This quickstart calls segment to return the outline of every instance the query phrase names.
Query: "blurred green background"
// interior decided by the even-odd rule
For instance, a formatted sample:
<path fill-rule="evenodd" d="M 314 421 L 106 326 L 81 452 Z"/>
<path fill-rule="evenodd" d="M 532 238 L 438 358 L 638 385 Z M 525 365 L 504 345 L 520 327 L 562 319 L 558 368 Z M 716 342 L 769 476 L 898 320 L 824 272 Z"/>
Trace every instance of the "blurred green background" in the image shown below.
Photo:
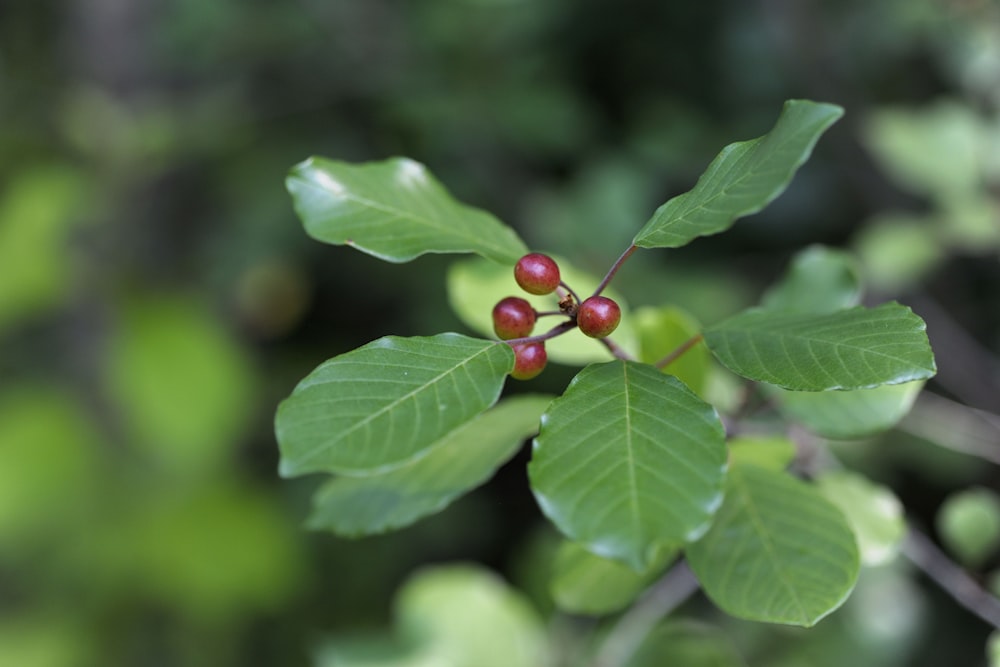
<path fill-rule="evenodd" d="M 973 413 L 958 404 L 1000 413 L 1000 215 L 1000 5 L 994 0 L 787 0 L 683 2 L 571 0 L 213 0 L 72 0 L 0 3 L 0 665 L 305 665 L 325 635 L 386 627 L 394 591 L 418 564 L 465 560 L 491 567 L 527 590 L 544 611 L 545 530 L 525 480 L 526 451 L 486 486 L 434 518 L 393 535 L 354 542 L 302 530 L 314 482 L 280 482 L 271 422 L 276 404 L 317 363 L 385 334 L 424 335 L 463 328 L 447 306 L 443 277 L 453 258 L 428 256 L 401 267 L 306 238 L 282 186 L 287 168 L 312 154 L 357 161 L 406 154 L 426 164 L 459 199 L 497 213 L 538 250 L 551 250 L 600 275 L 659 204 L 689 187 L 723 144 L 764 134 L 787 98 L 804 97 L 845 105 L 848 115 L 827 134 L 791 189 L 767 211 L 680 251 L 638 253 L 615 283 L 634 305 L 676 302 L 709 323 L 753 302 L 795 250 L 813 242 L 848 247 L 861 257 L 872 299 L 900 298 L 927 319 L 941 373 L 930 389 L 947 400 L 942 417 L 918 420 L 876 442 L 845 448 L 844 458 L 894 488 L 918 520 L 930 525 L 944 497 L 971 484 L 997 487 L 996 469 L 953 449 L 997 448 L 997 431 L 979 429 L 963 440 L 941 424 Z M 796 654 L 799 636 L 745 641 L 753 664 L 845 664 L 841 647 L 856 665 L 979 665 L 987 628 L 921 581 L 895 575 L 864 603 L 870 618 L 883 618 L 887 595 L 910 614 L 873 639 L 832 622 Z M 574 370 L 553 367 L 533 388 L 559 392 Z M 975 566 L 984 579 L 998 562 L 995 554 Z"/>

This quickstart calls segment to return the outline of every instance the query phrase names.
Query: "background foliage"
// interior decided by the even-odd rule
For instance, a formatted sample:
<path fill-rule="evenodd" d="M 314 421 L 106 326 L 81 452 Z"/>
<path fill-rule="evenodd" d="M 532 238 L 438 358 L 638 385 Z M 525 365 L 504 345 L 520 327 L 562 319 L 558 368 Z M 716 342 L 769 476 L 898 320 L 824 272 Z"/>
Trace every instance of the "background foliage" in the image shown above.
<path fill-rule="evenodd" d="M 552 607 L 546 568 L 557 550 L 526 487 L 523 450 L 484 487 L 440 515 L 390 536 L 353 542 L 301 530 L 315 482 L 277 483 L 272 408 L 318 362 L 387 334 L 471 333 L 449 309 L 443 280 L 463 269 L 435 255 L 397 266 L 311 242 L 294 216 L 283 182 L 288 168 L 315 153 L 353 162 L 407 154 L 428 165 L 458 199 L 486 209 L 516 227 L 532 247 L 558 252 L 599 276 L 660 202 L 688 188 L 722 144 L 766 132 L 784 98 L 826 99 L 848 109 L 784 197 L 724 236 L 701 239 L 680 254 L 637 255 L 615 284 L 628 298 L 641 341 L 642 319 L 671 315 L 642 308 L 669 298 L 709 324 L 755 301 L 802 244 L 821 242 L 855 252 L 872 302 L 899 298 L 927 320 L 940 371 L 902 426 L 882 438 L 833 445 L 836 455 L 897 492 L 911 516 L 987 585 L 997 562 L 997 475 L 1000 399 L 1000 331 L 997 192 L 1000 185 L 1000 15 L 990 0 L 931 0 L 683 3 L 513 0 L 169 2 L 70 1 L 63 3 L 4 3 L 0 13 L 0 664 L 51 666 L 89 664 L 283 665 L 340 660 L 321 638 L 381 631 L 391 625 L 462 656 L 461 639 L 415 621 L 429 605 L 452 610 L 473 595 L 513 629 Z M 982 665 L 988 629 L 896 559 L 867 573 L 847 606 L 806 634 L 715 618 L 703 598 L 694 598 L 680 615 L 722 625 L 750 665 Z M 679 619 L 652 637 L 686 659 L 729 651 L 711 628 Z M 477 561 L 523 589 L 534 608 L 478 569 L 429 572 L 400 588 L 417 565 Z M 559 393 L 574 371 L 554 364 L 530 390 Z M 842 480 L 829 483 L 842 503 L 874 493 Z M 558 616 L 558 623 L 577 630 L 588 621 Z"/>

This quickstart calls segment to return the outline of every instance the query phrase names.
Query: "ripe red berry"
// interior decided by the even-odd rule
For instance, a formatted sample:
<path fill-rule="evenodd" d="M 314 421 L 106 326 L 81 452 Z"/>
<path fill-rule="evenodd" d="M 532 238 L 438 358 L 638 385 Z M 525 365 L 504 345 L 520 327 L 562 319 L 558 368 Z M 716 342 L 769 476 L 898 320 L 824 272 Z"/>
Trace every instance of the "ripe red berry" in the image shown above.
<path fill-rule="evenodd" d="M 541 373 L 547 362 L 547 354 L 543 342 L 536 342 L 514 345 L 515 359 L 514 369 L 511 373 L 511 377 L 520 380 L 532 379 Z"/>
<path fill-rule="evenodd" d="M 504 340 L 529 336 L 533 330 L 536 320 L 536 313 L 530 303 L 524 299 L 511 296 L 500 300 L 492 310 L 493 327 L 498 337 Z"/>
<path fill-rule="evenodd" d="M 546 255 L 538 253 L 531 253 L 522 257 L 514 267 L 515 280 L 522 289 L 531 294 L 542 295 L 551 293 L 559 286 L 561 279 L 559 267 L 554 260 Z"/>
<path fill-rule="evenodd" d="M 621 309 L 614 300 L 603 296 L 591 296 L 583 301 L 580 305 L 577 312 L 577 323 L 581 332 L 590 337 L 597 338 L 603 338 L 611 334 L 617 327 L 621 318 Z"/>

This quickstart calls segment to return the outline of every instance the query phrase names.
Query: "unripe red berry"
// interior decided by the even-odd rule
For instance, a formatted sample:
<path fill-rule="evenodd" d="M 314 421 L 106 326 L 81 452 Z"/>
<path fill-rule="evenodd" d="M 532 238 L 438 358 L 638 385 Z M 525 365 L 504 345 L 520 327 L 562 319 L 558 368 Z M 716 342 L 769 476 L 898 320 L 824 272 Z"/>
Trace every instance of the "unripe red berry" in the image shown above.
<path fill-rule="evenodd" d="M 559 286 L 561 279 L 559 267 L 554 260 L 546 255 L 538 253 L 531 253 L 522 257 L 514 267 L 514 274 L 517 284 L 528 293 L 536 295 L 543 295 L 551 293 Z"/>
<path fill-rule="evenodd" d="M 533 331 L 536 320 L 536 313 L 530 303 L 524 299 L 511 296 L 500 300 L 492 310 L 493 327 L 498 337 L 504 340 L 529 336 Z"/>
<path fill-rule="evenodd" d="M 621 310 L 617 303 L 612 299 L 602 296 L 591 296 L 583 301 L 580 305 L 577 312 L 577 324 L 581 332 L 590 337 L 597 338 L 603 338 L 611 334 L 617 327 L 621 318 Z"/>
<path fill-rule="evenodd" d="M 513 349 L 515 353 L 515 365 L 510 377 L 520 380 L 529 380 L 540 374 L 547 363 L 547 354 L 543 342 L 534 342 L 514 345 Z"/>

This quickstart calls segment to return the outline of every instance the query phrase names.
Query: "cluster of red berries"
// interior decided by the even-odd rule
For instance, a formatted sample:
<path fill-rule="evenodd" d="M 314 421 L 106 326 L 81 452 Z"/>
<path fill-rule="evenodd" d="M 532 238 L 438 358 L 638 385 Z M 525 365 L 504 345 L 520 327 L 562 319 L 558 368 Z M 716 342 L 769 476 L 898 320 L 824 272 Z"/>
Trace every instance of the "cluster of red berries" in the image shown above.
<path fill-rule="evenodd" d="M 619 324 L 621 313 L 618 303 L 606 297 L 594 295 L 577 304 L 568 296 L 559 302 L 560 311 L 576 322 L 582 333 L 593 338 L 603 338 L 612 333 Z M 497 303 L 492 312 L 494 330 L 500 339 L 509 340 L 531 337 L 539 314 L 527 300 L 513 295 L 502 299 Z M 553 259 L 541 253 L 531 253 L 521 258 L 514 267 L 515 282 L 526 292 L 535 295 L 552 294 L 562 283 L 559 267 Z M 514 342 L 515 364 L 511 377 L 524 380 L 537 376 L 544 368 L 547 362 L 547 355 L 543 341 Z"/>

